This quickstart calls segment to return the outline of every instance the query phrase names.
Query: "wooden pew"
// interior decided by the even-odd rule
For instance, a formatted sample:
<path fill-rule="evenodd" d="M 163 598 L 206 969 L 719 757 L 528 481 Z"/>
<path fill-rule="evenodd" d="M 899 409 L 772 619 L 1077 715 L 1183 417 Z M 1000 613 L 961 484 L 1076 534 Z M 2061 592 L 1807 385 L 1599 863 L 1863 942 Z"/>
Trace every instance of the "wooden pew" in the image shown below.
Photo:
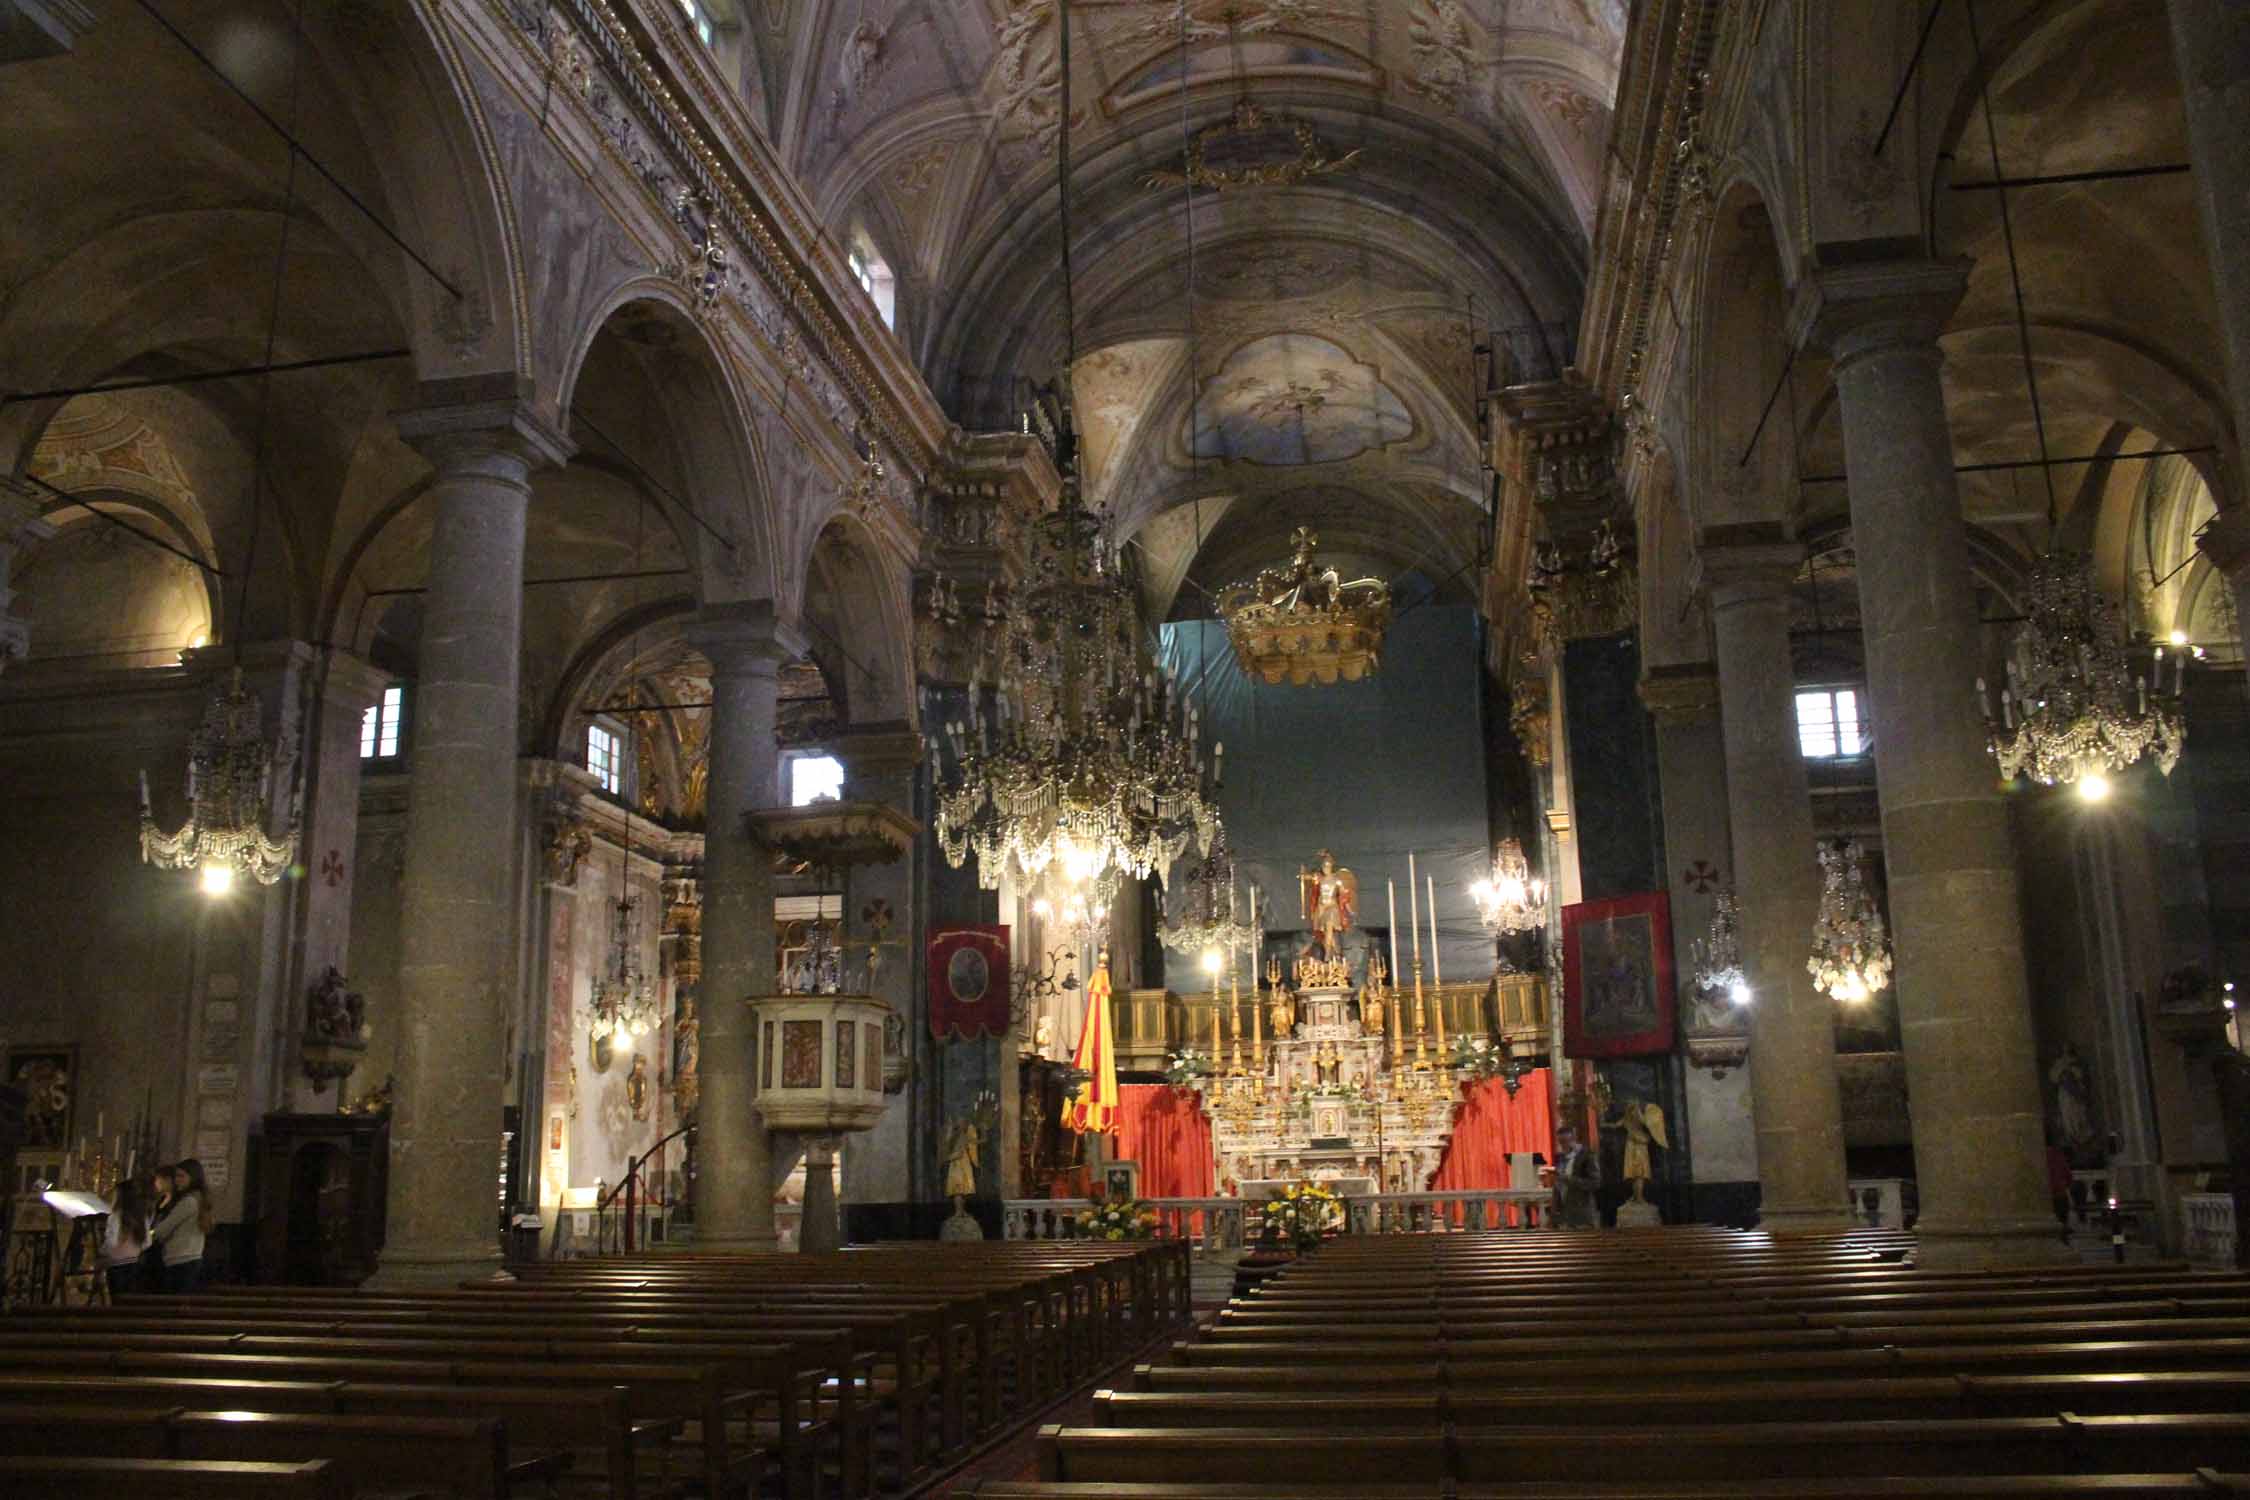
<path fill-rule="evenodd" d="M 344 1500 L 352 1494 L 339 1467 L 324 1459 L 297 1463 L 254 1463 L 87 1457 L 0 1457 L 0 1493 L 12 1500 L 80 1500 L 107 1493 L 127 1494 L 135 1500 Z"/>

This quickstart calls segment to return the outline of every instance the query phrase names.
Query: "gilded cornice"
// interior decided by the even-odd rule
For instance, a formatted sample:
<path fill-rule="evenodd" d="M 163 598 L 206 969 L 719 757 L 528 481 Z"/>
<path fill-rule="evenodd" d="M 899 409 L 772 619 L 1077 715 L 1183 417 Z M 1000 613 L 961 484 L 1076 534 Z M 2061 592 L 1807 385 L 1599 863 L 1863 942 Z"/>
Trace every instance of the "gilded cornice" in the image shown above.
<path fill-rule="evenodd" d="M 696 191 L 724 234 L 742 249 L 741 266 L 770 292 L 805 353 L 828 370 L 859 415 L 912 471 L 927 471 L 939 456 L 948 424 L 936 401 L 872 314 L 838 295 L 845 271 L 820 251 L 819 235 L 793 203 L 797 189 L 759 150 L 714 76 L 688 77 L 677 67 L 677 55 L 690 55 L 667 10 L 660 12 L 661 37 L 638 8 L 600 0 L 490 0 L 500 14 L 544 50 L 543 21 L 557 16 L 578 34 L 684 185 Z"/>
<path fill-rule="evenodd" d="M 1597 258 L 1582 329 L 1580 365 L 1595 389 L 1615 407 L 1638 385 L 1691 178 L 1708 178 L 1714 156 L 1708 141 L 1709 69 L 1722 20 L 1740 0 L 1653 0 L 1637 8 L 1629 30 L 1596 237 Z"/>

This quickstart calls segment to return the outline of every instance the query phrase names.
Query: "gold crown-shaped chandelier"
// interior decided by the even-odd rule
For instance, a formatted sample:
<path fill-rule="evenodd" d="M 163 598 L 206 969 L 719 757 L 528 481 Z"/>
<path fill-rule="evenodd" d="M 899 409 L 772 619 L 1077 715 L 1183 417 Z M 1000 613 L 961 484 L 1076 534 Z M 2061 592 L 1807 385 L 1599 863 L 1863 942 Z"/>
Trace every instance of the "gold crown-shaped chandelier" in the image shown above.
<path fill-rule="evenodd" d="M 1071 884 L 1111 890 L 1124 876 L 1169 878 L 1170 865 L 1192 845 L 1208 850 L 1218 826 L 1218 811 L 1207 795 L 1198 714 L 1172 680 L 1143 657 L 1138 605 L 1097 516 L 1079 498 L 1066 425 L 1061 442 L 1066 477 L 1060 503 L 1031 526 L 1024 586 L 1003 604 L 989 637 L 991 682 L 982 655 L 971 669 L 969 720 L 947 723 L 943 745 L 931 744 L 940 772 L 935 824 L 941 849 L 955 868 L 975 854 L 981 886 L 995 890 L 1006 872 L 1026 887 L 1054 865 Z M 1213 746 L 1213 779 L 1222 747 Z"/>
<path fill-rule="evenodd" d="M 1375 577 L 1345 581 L 1334 567 L 1319 567 L 1312 557 L 1320 539 L 1309 528 L 1299 527 L 1292 536 L 1292 558 L 1286 567 L 1263 569 L 1255 578 L 1232 584 L 1220 592 L 1217 603 L 1242 670 L 1270 684 L 1357 681 L 1379 667 L 1382 642 L 1392 615 L 1389 585 Z"/>

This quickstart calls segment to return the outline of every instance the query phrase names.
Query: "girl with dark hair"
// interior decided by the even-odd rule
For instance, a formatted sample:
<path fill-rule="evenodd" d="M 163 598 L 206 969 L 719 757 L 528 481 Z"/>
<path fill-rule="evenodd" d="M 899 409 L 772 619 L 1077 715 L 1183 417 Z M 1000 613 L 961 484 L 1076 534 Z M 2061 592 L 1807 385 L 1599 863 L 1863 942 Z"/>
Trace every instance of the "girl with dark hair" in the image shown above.
<path fill-rule="evenodd" d="M 216 1221 L 210 1201 L 203 1164 L 192 1157 L 178 1162 L 172 1169 L 173 1194 L 168 1207 L 152 1231 L 152 1240 L 161 1247 L 163 1259 L 163 1290 L 168 1293 L 192 1292 L 201 1280 L 205 1242 Z"/>
<path fill-rule="evenodd" d="M 103 1239 L 102 1256 L 110 1299 L 142 1290 L 140 1259 L 149 1247 L 152 1208 L 148 1186 L 139 1176 L 126 1176 L 120 1180 Z"/>

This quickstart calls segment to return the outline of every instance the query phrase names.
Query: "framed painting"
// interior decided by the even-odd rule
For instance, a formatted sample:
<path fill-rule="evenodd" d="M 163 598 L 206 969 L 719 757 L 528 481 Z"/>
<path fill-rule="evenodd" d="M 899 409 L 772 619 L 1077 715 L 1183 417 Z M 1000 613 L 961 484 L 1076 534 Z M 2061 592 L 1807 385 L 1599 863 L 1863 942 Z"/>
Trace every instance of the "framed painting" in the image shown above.
<path fill-rule="evenodd" d="M 1132 1160 L 1114 1160 L 1103 1164 L 1101 1170 L 1104 1195 L 1109 1201 L 1130 1201 L 1138 1198 L 1140 1179 L 1140 1162 Z"/>
<path fill-rule="evenodd" d="M 1564 1054 L 1576 1058 L 1617 1058 L 1669 1051 L 1674 1041 L 1676 1001 L 1668 897 L 1665 892 L 1650 892 L 1567 906 L 1562 911 L 1564 975 Z"/>
<path fill-rule="evenodd" d="M 8 1049 L 4 1076 L 8 1083 L 24 1091 L 26 1102 L 24 1148 L 67 1150 L 75 1141 L 75 1101 L 79 1087 L 75 1045 L 18 1046 Z"/>

